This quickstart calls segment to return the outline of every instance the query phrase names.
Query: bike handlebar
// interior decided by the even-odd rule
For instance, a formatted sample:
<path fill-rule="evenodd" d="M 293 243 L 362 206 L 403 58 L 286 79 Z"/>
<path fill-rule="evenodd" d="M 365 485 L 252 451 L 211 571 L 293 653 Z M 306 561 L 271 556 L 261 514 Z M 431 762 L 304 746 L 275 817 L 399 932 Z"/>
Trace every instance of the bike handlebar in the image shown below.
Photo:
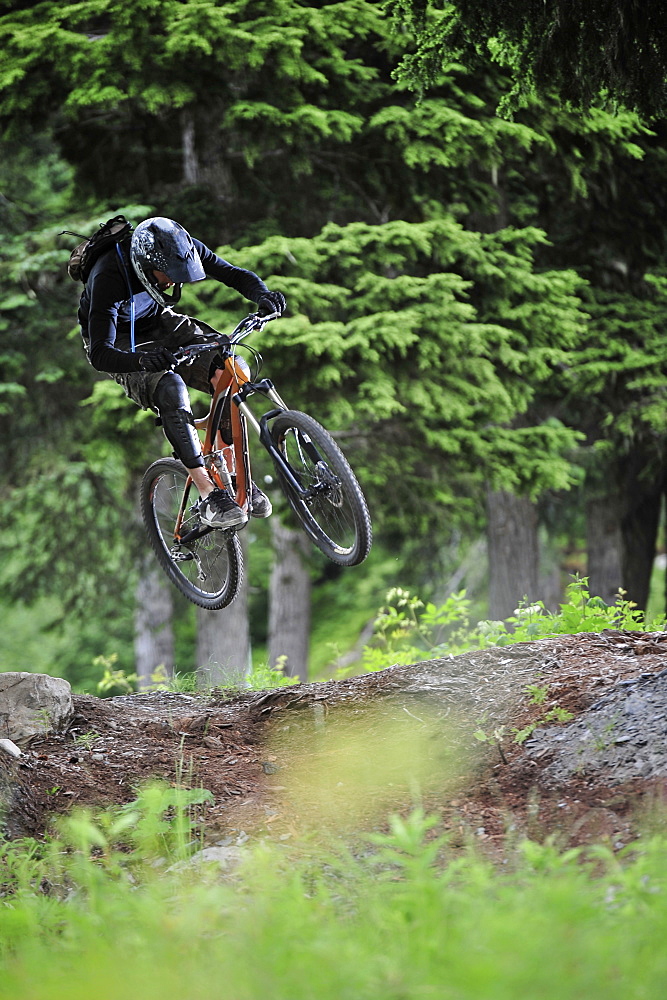
<path fill-rule="evenodd" d="M 281 313 L 274 312 L 263 316 L 258 313 L 252 313 L 245 317 L 229 335 L 221 335 L 221 339 L 211 340 L 204 343 L 198 343 L 184 346 L 177 349 L 173 354 L 178 364 L 191 363 L 201 354 L 213 350 L 228 349 L 252 333 L 263 328 L 270 321 L 280 317 Z"/>

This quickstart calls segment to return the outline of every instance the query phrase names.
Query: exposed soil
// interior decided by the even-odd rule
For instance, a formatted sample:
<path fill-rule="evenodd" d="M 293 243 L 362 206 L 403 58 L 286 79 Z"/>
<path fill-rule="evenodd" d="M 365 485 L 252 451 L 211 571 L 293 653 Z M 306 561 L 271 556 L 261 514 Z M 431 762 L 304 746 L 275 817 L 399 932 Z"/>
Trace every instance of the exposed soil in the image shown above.
<path fill-rule="evenodd" d="M 47 830 L 53 816 L 77 806 L 104 806 L 132 801 L 140 784 L 151 779 L 208 790 L 213 797 L 201 810 L 202 827 L 208 843 L 233 843 L 257 835 L 288 838 L 313 827 L 349 822 L 357 829 L 381 825 L 388 812 L 408 809 L 414 801 L 417 781 L 425 808 L 438 811 L 456 843 L 473 837 L 492 850 L 512 837 L 557 835 L 562 846 L 605 840 L 618 849 L 659 818 L 667 774 L 667 633 L 607 632 L 536 641 L 399 667 L 344 681 L 298 685 L 265 693 L 216 694 L 210 699 L 160 692 L 104 699 L 75 695 L 75 715 L 65 732 L 31 739 L 17 761 L 0 752 L 7 806 L 5 824 L 8 836 L 39 836 Z M 517 729 L 527 737 L 521 744 L 514 741 Z M 536 685 L 531 698 L 525 685 Z"/>

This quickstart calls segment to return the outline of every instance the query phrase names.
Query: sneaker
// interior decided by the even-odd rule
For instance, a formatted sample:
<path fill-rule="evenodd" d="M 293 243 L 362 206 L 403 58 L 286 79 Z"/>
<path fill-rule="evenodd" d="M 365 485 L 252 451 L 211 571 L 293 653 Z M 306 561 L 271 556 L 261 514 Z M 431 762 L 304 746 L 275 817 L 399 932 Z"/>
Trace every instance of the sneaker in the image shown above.
<path fill-rule="evenodd" d="M 201 522 L 208 527 L 221 528 L 239 527 L 245 524 L 248 519 L 246 514 L 226 490 L 216 488 L 199 504 L 199 511 Z"/>
<path fill-rule="evenodd" d="M 250 508 L 252 516 L 258 518 L 268 518 L 272 513 L 272 505 L 270 500 L 253 482 L 251 486 Z"/>

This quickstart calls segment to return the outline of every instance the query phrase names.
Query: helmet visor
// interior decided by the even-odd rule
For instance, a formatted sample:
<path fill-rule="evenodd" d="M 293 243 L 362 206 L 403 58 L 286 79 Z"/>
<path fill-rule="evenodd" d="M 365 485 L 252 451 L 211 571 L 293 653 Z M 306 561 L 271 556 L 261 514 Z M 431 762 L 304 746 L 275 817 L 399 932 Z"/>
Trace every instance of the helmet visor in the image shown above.
<path fill-rule="evenodd" d="M 203 280 L 206 276 L 200 257 L 196 250 L 193 248 L 185 257 L 178 257 L 174 254 L 168 262 L 168 266 L 164 268 L 164 273 L 166 273 L 171 281 L 182 284 Z M 162 268 L 155 268 L 161 271 Z"/>

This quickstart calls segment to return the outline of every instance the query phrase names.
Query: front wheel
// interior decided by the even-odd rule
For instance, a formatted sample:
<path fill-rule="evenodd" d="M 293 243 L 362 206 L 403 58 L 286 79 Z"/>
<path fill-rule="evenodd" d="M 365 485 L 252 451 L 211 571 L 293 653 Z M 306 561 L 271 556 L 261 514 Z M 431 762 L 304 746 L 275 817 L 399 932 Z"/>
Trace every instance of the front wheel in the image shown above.
<path fill-rule="evenodd" d="M 197 526 L 198 518 L 190 506 L 197 497 L 186 496 L 188 473 L 186 468 L 176 459 L 163 459 L 152 464 L 143 477 L 140 499 L 143 520 L 152 546 L 161 566 L 171 581 L 184 596 L 194 603 L 208 610 L 219 610 L 229 605 L 237 595 L 242 576 L 243 565 L 241 548 L 236 534 L 217 529 L 199 536 L 189 543 L 181 543 L 175 535 L 182 503 L 185 507 L 178 537 L 184 537 L 189 530 Z"/>
<path fill-rule="evenodd" d="M 366 501 L 354 474 L 342 452 L 330 434 L 313 418 L 300 411 L 286 410 L 275 417 L 271 429 L 272 440 L 282 460 L 273 459 L 279 481 L 289 503 L 307 534 L 328 558 L 341 566 L 353 566 L 362 562 L 371 550 L 372 528 Z"/>

